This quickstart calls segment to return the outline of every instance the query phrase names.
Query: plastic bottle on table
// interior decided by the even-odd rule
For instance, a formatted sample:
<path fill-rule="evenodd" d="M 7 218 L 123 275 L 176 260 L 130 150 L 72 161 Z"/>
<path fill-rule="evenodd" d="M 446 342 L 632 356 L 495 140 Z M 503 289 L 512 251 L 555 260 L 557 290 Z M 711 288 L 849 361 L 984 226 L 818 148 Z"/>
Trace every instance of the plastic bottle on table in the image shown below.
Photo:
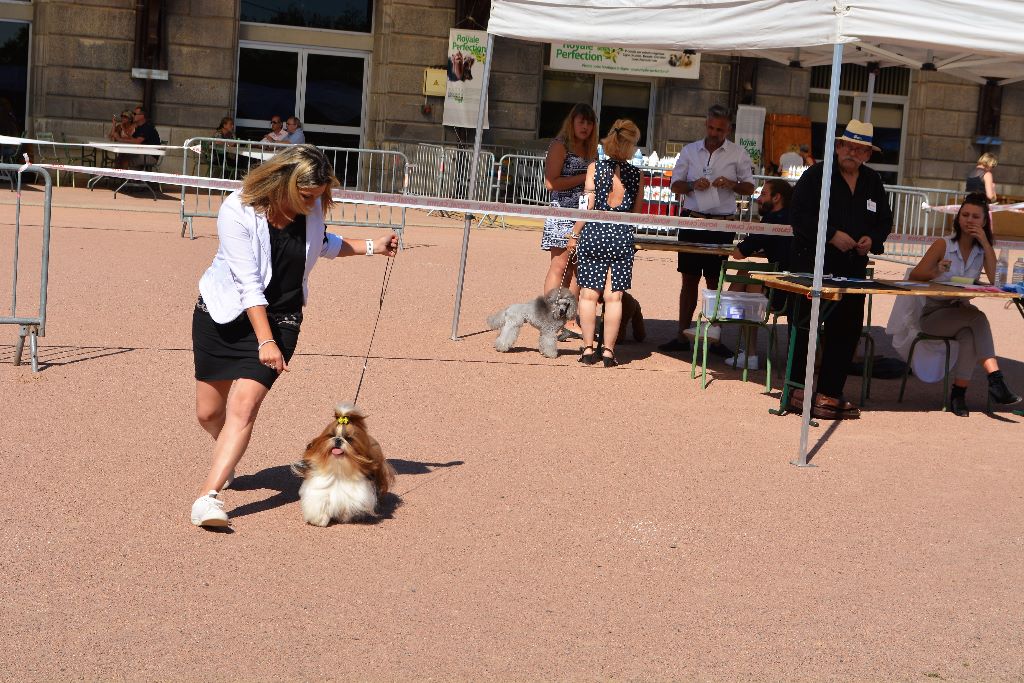
<path fill-rule="evenodd" d="M 1015 262 L 1012 273 L 1012 283 L 1017 284 L 1024 283 L 1024 257 L 1021 257 Z"/>
<path fill-rule="evenodd" d="M 632 165 L 637 166 L 643 166 L 643 155 L 640 149 L 638 147 L 635 152 L 631 161 Z"/>
<path fill-rule="evenodd" d="M 996 266 L 995 283 L 994 281 L 995 286 L 1000 287 L 1008 282 L 1009 266 L 1009 252 L 1006 248 L 1002 248 L 998 257 Z"/>

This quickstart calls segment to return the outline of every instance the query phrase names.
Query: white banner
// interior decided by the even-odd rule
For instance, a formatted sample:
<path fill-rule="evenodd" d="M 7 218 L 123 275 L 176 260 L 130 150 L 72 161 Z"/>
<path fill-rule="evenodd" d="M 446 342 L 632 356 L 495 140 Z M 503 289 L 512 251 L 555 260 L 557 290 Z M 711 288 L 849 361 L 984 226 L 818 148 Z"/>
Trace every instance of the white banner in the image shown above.
<path fill-rule="evenodd" d="M 609 73 L 640 76 L 695 79 L 699 78 L 700 55 L 691 51 L 673 52 L 641 48 L 609 47 L 576 43 L 551 43 L 550 66 L 554 69 L 575 71 Z"/>
<path fill-rule="evenodd" d="M 764 167 L 763 156 L 764 123 L 766 115 L 766 108 L 757 106 L 739 105 L 737 111 L 735 131 L 735 142 L 739 145 L 743 146 L 749 155 L 757 172 Z"/>
<path fill-rule="evenodd" d="M 486 97 L 482 90 L 483 70 L 487 58 L 486 49 L 486 41 L 487 35 L 485 31 L 456 29 L 450 29 L 447 72 L 447 85 L 443 118 L 443 125 L 472 128 L 476 127 L 481 97 L 485 99 L 483 129 L 489 128 Z"/>

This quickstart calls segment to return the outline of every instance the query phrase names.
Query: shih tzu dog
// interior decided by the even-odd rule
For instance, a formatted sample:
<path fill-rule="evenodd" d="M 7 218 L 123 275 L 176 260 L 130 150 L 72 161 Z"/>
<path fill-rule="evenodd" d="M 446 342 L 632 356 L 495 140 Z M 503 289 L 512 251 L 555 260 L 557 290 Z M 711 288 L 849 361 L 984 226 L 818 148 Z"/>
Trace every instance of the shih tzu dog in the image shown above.
<path fill-rule="evenodd" d="M 301 460 L 292 465 L 292 471 L 304 479 L 299 492 L 303 517 L 311 525 L 326 527 L 332 519 L 342 523 L 376 516 L 379 498 L 387 493 L 394 480 L 394 471 L 385 459 L 379 444 L 367 431 L 365 423 L 366 415 L 353 404 L 341 403 L 335 409 L 335 418 L 320 435 L 308 444 Z"/>
<path fill-rule="evenodd" d="M 500 333 L 494 344 L 496 351 L 507 352 L 515 344 L 522 326 L 527 323 L 538 329 L 540 333 L 538 349 L 544 357 L 553 358 L 558 357 L 557 336 L 567 322 L 575 318 L 577 310 L 577 302 L 575 296 L 566 288 L 560 287 L 551 290 L 546 294 L 526 303 L 513 304 L 489 317 L 487 321 L 489 328 L 493 330 L 500 329 Z"/>

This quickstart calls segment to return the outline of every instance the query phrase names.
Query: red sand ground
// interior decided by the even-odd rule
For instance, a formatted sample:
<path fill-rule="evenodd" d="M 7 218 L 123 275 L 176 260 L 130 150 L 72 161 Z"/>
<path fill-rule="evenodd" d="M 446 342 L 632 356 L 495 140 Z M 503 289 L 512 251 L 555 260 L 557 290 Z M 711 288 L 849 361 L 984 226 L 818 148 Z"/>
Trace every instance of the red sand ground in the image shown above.
<path fill-rule="evenodd" d="M 177 202 L 63 188 L 54 201 L 48 331 L 41 344 L 42 373 L 12 365 L 15 327 L 1 327 L 0 376 L 6 397 L 0 442 L 8 500 L 1 510 L 0 559 L 5 585 L 0 633 L 0 678 L 7 680 L 672 680 L 924 680 L 1020 680 L 1024 675 L 1024 514 L 1020 416 L 983 414 L 983 379 L 972 385 L 968 420 L 940 412 L 941 388 L 911 380 L 907 402 L 895 402 L 899 382 L 876 380 L 864 419 L 812 429 L 816 468 L 793 468 L 800 420 L 767 414 L 776 401 L 715 360 L 708 390 L 689 378 L 690 362 L 657 353 L 655 345 L 673 333 L 678 279 L 671 254 L 642 252 L 637 258 L 633 288 L 648 320 L 649 340 L 620 346 L 621 368 L 581 367 L 570 344 L 552 361 L 532 350 L 537 334 L 524 331 L 517 353 L 497 354 L 482 321 L 494 309 L 536 295 L 547 266 L 536 231 L 488 229 L 473 232 L 458 343 L 449 340 L 462 222 L 410 214 L 406 248 L 397 259 L 360 400 L 396 469 L 400 507 L 378 525 L 305 526 L 296 503 L 298 482 L 284 468 L 331 418 L 334 401 L 352 399 L 376 310 L 384 259 L 323 261 L 314 273 L 299 353 L 266 402 L 234 490 L 225 493 L 235 532 L 217 534 L 191 527 L 187 514 L 208 466 L 211 442 L 194 420 L 190 319 L 198 279 L 217 247 L 213 220 L 197 221 L 198 241 L 178 238 Z M 1019 314 L 984 301 L 1011 384 L 1024 390 Z M 41 211 L 25 208 L 21 297 L 31 304 Z M 13 195 L 0 190 L 0 301 L 9 302 Z M 876 297 L 874 321 L 881 351 L 891 299 Z"/>

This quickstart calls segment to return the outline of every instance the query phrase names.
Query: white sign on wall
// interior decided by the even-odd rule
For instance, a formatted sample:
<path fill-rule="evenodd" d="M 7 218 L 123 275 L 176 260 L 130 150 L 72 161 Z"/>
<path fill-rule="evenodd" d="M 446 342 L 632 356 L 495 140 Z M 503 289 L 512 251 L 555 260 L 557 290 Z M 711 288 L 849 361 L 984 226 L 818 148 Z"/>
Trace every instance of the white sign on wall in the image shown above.
<path fill-rule="evenodd" d="M 482 85 L 484 66 L 488 57 L 486 50 L 486 31 L 454 29 L 450 29 L 447 71 L 447 84 L 442 125 L 475 128 L 481 99 L 486 96 L 482 91 Z M 489 128 L 486 100 L 485 105 L 483 129 Z"/>
<path fill-rule="evenodd" d="M 699 79 L 700 55 L 692 51 L 672 52 L 642 48 L 610 47 L 576 43 L 551 43 L 550 66 L 554 69 L 642 76 Z"/>
<path fill-rule="evenodd" d="M 735 142 L 744 147 L 753 162 L 755 169 L 761 169 L 764 165 L 762 152 L 763 146 L 764 123 L 766 115 L 766 108 L 757 106 L 739 105 L 737 110 L 735 130 Z"/>

